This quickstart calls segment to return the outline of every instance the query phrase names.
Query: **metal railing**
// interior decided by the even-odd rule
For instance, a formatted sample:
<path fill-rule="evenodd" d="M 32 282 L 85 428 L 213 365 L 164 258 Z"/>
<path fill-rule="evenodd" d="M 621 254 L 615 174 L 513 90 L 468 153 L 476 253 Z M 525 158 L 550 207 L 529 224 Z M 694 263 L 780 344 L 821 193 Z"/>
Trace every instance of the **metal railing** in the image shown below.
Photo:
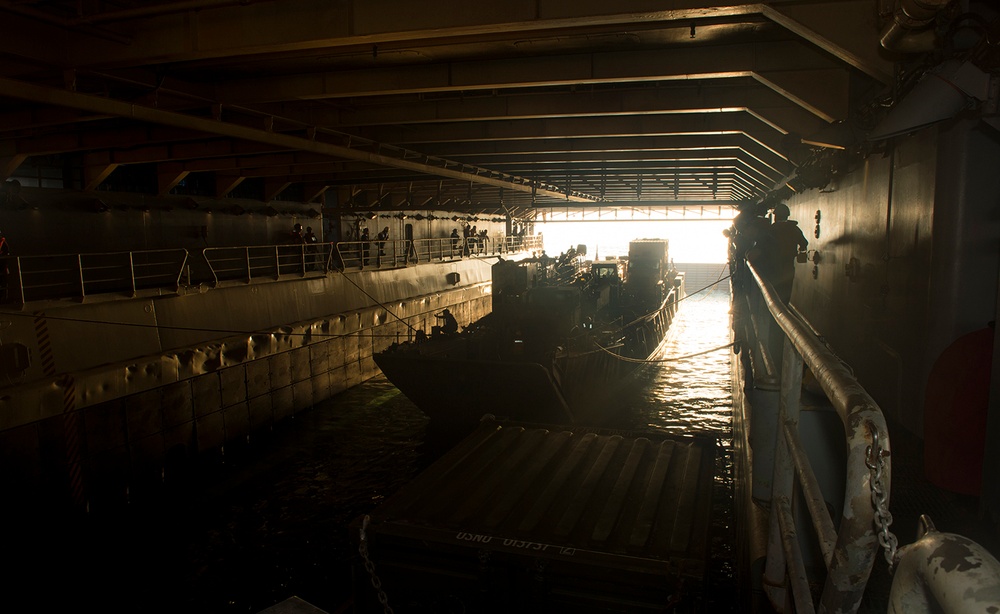
<path fill-rule="evenodd" d="M 755 366 L 755 377 L 778 387 L 778 415 L 751 415 L 751 430 L 770 429 L 774 434 L 772 454 L 762 446 L 754 447 L 753 473 L 772 471 L 769 496 L 771 513 L 763 583 L 771 603 L 779 611 L 785 611 L 790 599 L 798 613 L 815 611 L 809 576 L 792 509 L 796 482 L 801 490 L 818 542 L 825 573 L 818 602 L 821 612 L 855 612 L 860 605 L 883 532 L 888 526 L 879 522 L 880 511 L 873 506 L 872 488 L 878 487 L 888 494 L 890 484 L 889 435 L 882 411 L 836 355 L 778 299 L 772 287 L 748 263 L 745 294 L 742 298 L 748 317 L 742 319 Z M 804 363 L 811 370 L 841 420 L 846 440 L 846 476 L 844 486 L 844 505 L 837 528 L 826 505 L 821 488 L 798 434 L 799 408 Z M 868 465 L 873 457 L 882 463 L 877 485 Z"/>
<path fill-rule="evenodd" d="M 388 268 L 471 257 L 483 257 L 496 256 L 521 251 L 541 251 L 543 242 L 542 235 L 523 237 L 498 237 L 436 238 L 409 240 L 385 241 L 381 247 L 379 241 L 351 241 L 335 243 L 335 267 L 344 269 Z"/>
<path fill-rule="evenodd" d="M 303 277 L 311 273 L 326 273 L 329 269 L 334 243 L 319 243 L 317 244 L 293 244 L 250 246 L 218 247 L 205 248 L 202 252 L 214 285 L 224 281 L 242 281 L 248 283 L 253 281 L 266 279 L 275 280 L 290 276 Z"/>
<path fill-rule="evenodd" d="M 504 251 L 509 252 L 530 251 L 539 253 L 543 250 L 544 244 L 542 235 L 527 235 L 523 236 L 508 236 L 502 237 Z"/>
<path fill-rule="evenodd" d="M 82 300 L 95 295 L 118 294 L 132 298 L 143 290 L 178 289 L 188 261 L 188 252 L 184 249 L 167 249 L 104 253 L 68 254 L 10 257 L 5 262 L 5 281 L 3 291 L 7 302 L 26 302 L 65 299 Z"/>
<path fill-rule="evenodd" d="M 339 268 L 355 268 L 359 269 L 376 268 L 380 269 L 395 268 L 418 262 L 416 253 L 413 246 L 413 242 L 405 240 L 388 240 L 386 241 L 353 241 L 336 243 L 336 255 Z"/>
<path fill-rule="evenodd" d="M 769 474 L 770 484 L 759 484 L 754 474 L 754 497 L 771 502 L 763 587 L 773 607 L 780 612 L 809 613 L 818 609 L 823 612 L 856 612 L 860 606 L 877 553 L 881 546 L 890 571 L 897 565 L 890 594 L 890 611 L 924 614 L 1000 610 L 1000 563 L 978 544 L 959 535 L 937 532 L 928 518 L 923 516 L 924 532 L 915 543 L 898 549 L 896 537 L 888 530 L 893 518 L 888 510 L 891 472 L 889 435 L 883 413 L 849 370 L 807 323 L 779 300 L 771 287 L 748 262 L 740 277 L 745 289 L 739 298 L 737 321 L 752 356 L 755 387 L 759 378 L 764 387 L 777 389 L 778 405 L 776 414 L 751 408 L 750 431 L 774 433 L 774 438 L 753 448 L 753 472 Z M 810 369 L 839 417 L 846 440 L 846 470 L 843 485 L 843 505 L 838 524 L 834 521 L 799 431 L 800 403 L 804 364 Z M 792 501 L 803 501 L 819 553 L 810 558 L 797 526 Z M 819 558 L 820 573 L 809 569 L 808 561 Z M 821 584 L 817 601 L 812 585 Z"/>
<path fill-rule="evenodd" d="M 186 284 L 233 282 L 244 283 L 323 275 L 333 270 L 376 268 L 385 269 L 470 257 L 492 256 L 525 250 L 541 251 L 542 236 L 458 240 L 457 244 L 450 238 L 385 241 L 380 250 L 379 241 L 220 247 L 202 249 L 202 258 L 190 259 L 187 249 L 140 250 L 123 252 L 45 255 L 0 258 L 0 302 L 10 304 L 71 299 L 82 300 L 100 295 L 134 297 L 145 291 L 176 291 Z"/>
<path fill-rule="evenodd" d="M 463 240 L 459 238 L 454 239 L 449 237 L 445 238 L 417 239 L 412 242 L 417 262 L 430 262 L 450 260 L 461 258 L 464 252 L 463 247 Z"/>

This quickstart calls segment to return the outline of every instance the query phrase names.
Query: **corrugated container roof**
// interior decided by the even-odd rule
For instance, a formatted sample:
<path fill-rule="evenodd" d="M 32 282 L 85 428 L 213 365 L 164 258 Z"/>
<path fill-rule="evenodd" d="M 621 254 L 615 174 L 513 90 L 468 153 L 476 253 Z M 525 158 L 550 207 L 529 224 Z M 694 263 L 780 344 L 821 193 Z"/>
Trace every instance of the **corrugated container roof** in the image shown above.
<path fill-rule="evenodd" d="M 714 436 L 679 437 L 655 432 L 613 431 L 575 427 L 486 421 L 471 435 L 370 514 L 370 533 L 418 539 L 425 544 L 439 543 L 444 550 L 459 546 L 526 554 L 589 565 L 603 565 L 611 569 L 643 569 L 651 573 L 703 577 L 707 560 L 707 542 L 716 449 Z"/>

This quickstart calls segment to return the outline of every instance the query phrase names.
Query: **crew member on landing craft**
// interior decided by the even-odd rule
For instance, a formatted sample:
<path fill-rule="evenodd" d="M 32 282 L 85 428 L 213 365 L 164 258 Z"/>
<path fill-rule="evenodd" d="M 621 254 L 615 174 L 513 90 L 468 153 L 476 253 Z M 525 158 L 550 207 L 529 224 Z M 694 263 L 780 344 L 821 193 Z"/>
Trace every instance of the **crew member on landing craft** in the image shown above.
<path fill-rule="evenodd" d="M 458 324 L 453 314 L 447 308 L 434 316 L 443 321 L 441 325 L 432 326 L 432 336 L 440 334 L 450 335 L 458 332 Z"/>

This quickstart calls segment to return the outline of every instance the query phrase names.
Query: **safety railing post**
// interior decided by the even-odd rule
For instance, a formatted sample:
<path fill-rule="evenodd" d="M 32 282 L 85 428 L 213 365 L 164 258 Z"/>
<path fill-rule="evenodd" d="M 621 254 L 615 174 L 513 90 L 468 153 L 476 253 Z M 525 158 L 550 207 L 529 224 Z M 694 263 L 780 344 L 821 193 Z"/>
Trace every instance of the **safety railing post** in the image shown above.
<path fill-rule="evenodd" d="M 137 293 L 136 286 L 136 279 L 134 263 L 133 252 L 129 251 L 127 255 L 128 255 L 128 259 L 130 275 L 131 291 L 131 296 L 135 297 Z"/>
<path fill-rule="evenodd" d="M 333 257 L 333 253 L 336 252 L 337 256 L 342 268 L 345 269 L 348 267 L 348 260 L 344 255 L 342 247 L 343 243 L 336 243 L 332 245 L 331 254 L 331 260 Z"/>
<path fill-rule="evenodd" d="M 334 252 L 332 243 L 322 243 L 323 265 L 323 269 L 324 273 L 328 273 L 334 269 L 333 262 L 333 258 Z"/>
<path fill-rule="evenodd" d="M 213 287 L 217 287 L 219 283 L 219 279 L 218 274 L 212 262 L 209 252 L 215 250 L 212 248 L 203 248 L 202 252 L 202 256 L 203 260 L 206 264 L 210 273 L 211 273 L 213 281 Z"/>
<path fill-rule="evenodd" d="M 80 296 L 81 300 L 86 298 L 85 280 L 84 271 L 82 260 L 82 254 L 77 254 L 76 260 L 77 260 L 79 279 Z"/>
<path fill-rule="evenodd" d="M 795 532 L 783 531 L 779 519 L 785 510 L 778 509 L 788 504 L 788 517 L 793 517 L 791 505 L 794 500 L 793 496 L 795 480 L 794 466 L 787 439 L 783 436 L 785 428 L 798 429 L 803 361 L 789 339 L 784 339 L 780 386 L 778 420 L 774 427 L 777 434 L 772 485 L 772 499 L 766 563 L 764 573 L 764 588 L 772 604 L 779 612 L 790 611 L 788 600 L 790 596 L 787 589 L 786 579 L 788 575 L 786 551 L 789 545 L 781 543 L 784 537 Z M 799 548 L 797 542 L 794 547 Z"/>
<path fill-rule="evenodd" d="M 753 459 L 751 491 L 754 499 L 767 505 L 771 500 L 779 414 L 780 392 L 780 377 L 777 371 L 775 357 L 771 353 L 770 344 L 766 342 L 774 332 L 773 320 L 758 292 L 750 292 L 748 325 L 752 327 L 748 337 L 753 343 L 750 348 L 753 377 L 753 386 L 748 392 L 752 409 L 749 418 L 750 445 L 754 452 Z"/>
<path fill-rule="evenodd" d="M 22 305 L 25 301 L 24 286 L 22 271 L 21 261 L 20 257 L 15 257 L 14 260 L 17 273 L 17 283 L 19 295 L 18 297 L 19 301 Z M 8 299 L 10 298 L 8 295 Z"/>

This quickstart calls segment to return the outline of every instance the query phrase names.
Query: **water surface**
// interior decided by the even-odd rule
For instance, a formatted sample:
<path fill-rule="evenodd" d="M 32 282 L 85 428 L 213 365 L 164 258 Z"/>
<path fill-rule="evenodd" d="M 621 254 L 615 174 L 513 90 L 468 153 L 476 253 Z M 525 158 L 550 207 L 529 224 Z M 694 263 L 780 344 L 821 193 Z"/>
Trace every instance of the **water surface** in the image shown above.
<path fill-rule="evenodd" d="M 294 595 L 328 612 L 346 611 L 351 592 L 350 563 L 354 555 L 349 525 L 427 467 L 464 435 L 435 427 L 393 386 L 381 376 L 297 415 L 266 438 L 238 451 L 229 449 L 220 460 L 198 464 L 185 479 L 169 484 L 164 497 L 134 503 L 119 514 L 101 514 L 24 535 L 19 569 L 10 583 L 37 597 L 42 592 L 52 606 L 61 601 L 80 609 L 88 605 L 110 612 L 255 613 Z M 709 581 L 713 612 L 729 608 L 726 595 L 732 595 L 731 438 L 728 364 L 730 351 L 725 348 L 691 358 L 676 360 L 727 343 L 728 298 L 717 294 L 693 296 L 682 303 L 660 363 L 651 366 L 640 379 L 648 385 L 629 398 L 636 426 L 681 433 L 695 430 L 714 434 L 720 439 L 712 536 L 713 557 Z"/>

